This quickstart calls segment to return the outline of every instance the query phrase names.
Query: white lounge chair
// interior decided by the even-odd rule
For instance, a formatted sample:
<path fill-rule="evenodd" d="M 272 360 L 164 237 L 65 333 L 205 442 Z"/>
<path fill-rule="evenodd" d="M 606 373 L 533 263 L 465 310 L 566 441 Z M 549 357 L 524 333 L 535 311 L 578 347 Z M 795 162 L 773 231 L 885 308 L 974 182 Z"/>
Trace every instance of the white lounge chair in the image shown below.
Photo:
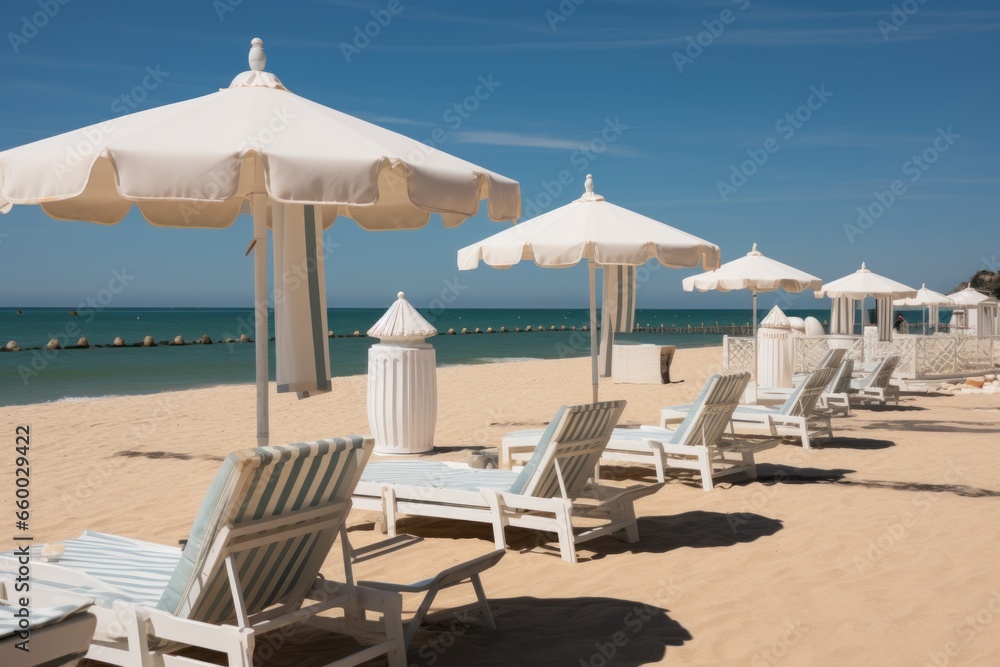
<path fill-rule="evenodd" d="M 630 544 L 639 540 L 633 505 L 636 498 L 655 492 L 661 485 L 638 486 L 627 489 L 609 489 L 587 484 L 625 406 L 624 400 L 560 408 L 521 473 L 504 470 L 460 468 L 430 461 L 368 463 L 354 495 L 354 507 L 382 512 L 388 534 L 394 535 L 399 514 L 479 522 L 492 524 L 496 549 L 505 549 L 504 527 L 508 525 L 557 533 L 562 560 L 576 562 L 576 544 L 608 534 L 622 533 Z M 573 517 L 596 518 L 604 522 L 574 531 Z M 595 494 L 595 498 L 585 498 L 588 492 Z"/>
<path fill-rule="evenodd" d="M 829 411 L 833 414 L 840 414 L 844 416 L 850 416 L 849 390 L 853 372 L 854 362 L 850 358 L 842 362 L 830 382 L 824 389 L 817 402 L 817 411 Z M 785 402 L 795 390 L 794 388 L 762 388 L 757 391 L 757 403 L 761 405 L 776 405 Z"/>
<path fill-rule="evenodd" d="M 406 646 L 410 646 L 438 592 L 445 589 L 467 583 L 473 586 L 486 625 L 493 630 L 497 628 L 480 577 L 481 573 L 497 564 L 506 553 L 506 549 L 498 549 L 468 561 L 452 566 L 432 577 L 410 584 L 401 584 L 378 581 L 359 581 L 357 585 L 402 594 L 423 594 L 422 600 L 414 616 L 407 626 L 404 642 Z M 352 550 L 354 563 L 364 558 L 381 555 L 394 550 L 398 547 L 418 542 L 421 538 L 405 535 L 400 535 L 375 544 Z"/>
<path fill-rule="evenodd" d="M 851 381 L 850 392 L 850 398 L 855 402 L 871 403 L 877 402 L 884 406 L 887 401 L 887 393 L 892 396 L 896 405 L 899 405 L 899 388 L 891 384 L 892 376 L 901 359 L 898 355 L 890 355 L 881 360 L 877 367 L 866 377 Z"/>
<path fill-rule="evenodd" d="M 735 373 L 726 375 L 713 374 L 708 379 L 682 424 L 673 430 L 652 426 L 643 426 L 637 429 L 615 428 L 601 459 L 654 465 L 658 482 L 664 483 L 667 468 L 695 470 L 699 472 L 704 491 L 712 490 L 716 479 L 744 474 L 751 479 L 756 479 L 755 452 L 777 445 L 777 440 L 752 442 L 723 437 L 750 377 L 750 373 Z M 508 467 L 526 451 L 533 449 L 543 434 L 542 429 L 509 432 L 502 441 L 500 455 L 502 467 Z"/>
<path fill-rule="evenodd" d="M 818 370 L 827 368 L 836 369 L 842 364 L 846 356 L 847 352 L 847 348 L 831 348 L 826 351 L 818 364 L 813 370 Z M 794 388 L 798 386 L 808 377 L 809 373 L 798 373 L 793 375 L 792 383 Z"/>
<path fill-rule="evenodd" d="M 822 434 L 832 438 L 832 427 L 829 413 L 816 413 L 815 407 L 819 397 L 835 372 L 835 369 L 822 369 L 813 372 L 788 398 L 781 406 L 772 408 L 740 405 L 732 414 L 732 427 L 736 433 L 758 434 L 773 437 L 799 437 L 805 449 L 811 448 L 810 437 Z M 666 428 L 685 419 L 693 406 L 689 404 L 664 408 L 661 412 L 662 426 Z"/>
<path fill-rule="evenodd" d="M 32 562 L 34 599 L 40 603 L 43 595 L 74 593 L 96 599 L 97 632 L 86 657 L 126 667 L 215 665 L 172 654 L 182 647 L 198 647 L 223 654 L 230 666 L 251 667 L 256 636 L 308 619 L 323 611 L 341 607 L 348 618 L 361 620 L 366 610 L 381 611 L 386 638 L 333 664 L 353 666 L 384 654 L 391 665 L 405 665 L 400 596 L 354 585 L 348 551 L 344 550 L 345 584 L 325 581 L 319 571 L 339 535 L 342 539 L 352 493 L 373 441 L 355 437 L 244 450 L 227 456 L 203 500 L 184 550 L 90 531 L 65 543 L 65 553 L 57 563 Z M 4 553 L 0 566 L 7 570 L 16 560 Z"/>
<path fill-rule="evenodd" d="M 19 593 L 13 588 L 0 594 L 0 614 L 0 665 L 7 667 L 40 667 L 60 665 L 75 665 L 87 652 L 96 627 L 96 618 L 88 612 L 93 601 L 75 599 L 59 606 L 41 607 L 32 602 L 27 617 L 20 615 L 22 607 L 12 601 L 25 596 L 23 591 Z M 30 625 L 27 630 L 22 626 L 22 620 Z"/>

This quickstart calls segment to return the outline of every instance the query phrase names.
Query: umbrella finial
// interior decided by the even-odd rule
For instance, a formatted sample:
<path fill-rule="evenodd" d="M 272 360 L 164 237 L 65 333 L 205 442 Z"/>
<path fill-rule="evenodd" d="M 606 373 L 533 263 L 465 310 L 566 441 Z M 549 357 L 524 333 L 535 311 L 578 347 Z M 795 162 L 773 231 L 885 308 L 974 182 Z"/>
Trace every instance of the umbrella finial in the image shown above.
<path fill-rule="evenodd" d="M 863 260 L 860 271 L 867 271 L 866 264 Z"/>
<path fill-rule="evenodd" d="M 397 298 L 400 300 L 405 300 L 405 292 L 401 291 L 400 290 L 397 294 Z"/>
<path fill-rule="evenodd" d="M 251 70 L 256 71 L 263 71 L 266 64 L 266 55 L 263 47 L 263 43 L 262 39 L 256 37 L 251 40 L 251 47 L 248 59 Z"/>
<path fill-rule="evenodd" d="M 592 202 L 603 201 L 604 198 L 594 193 L 594 184 L 592 174 L 587 174 L 585 180 L 585 192 L 581 198 L 577 201 Z"/>
<path fill-rule="evenodd" d="M 750 253 L 748 253 L 748 256 L 756 256 L 761 255 L 760 251 L 758 250 L 758 246 L 756 242 L 752 244 L 752 249 Z"/>

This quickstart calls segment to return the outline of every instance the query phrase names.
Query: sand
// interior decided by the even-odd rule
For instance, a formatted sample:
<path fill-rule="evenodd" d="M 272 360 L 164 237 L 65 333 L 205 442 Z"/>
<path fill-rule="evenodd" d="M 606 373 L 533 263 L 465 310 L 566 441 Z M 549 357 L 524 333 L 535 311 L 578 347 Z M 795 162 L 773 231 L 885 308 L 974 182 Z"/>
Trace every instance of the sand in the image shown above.
<path fill-rule="evenodd" d="M 943 665 L 1000 663 L 1000 538 L 1000 397 L 984 395 L 903 394 L 901 406 L 856 410 L 853 417 L 835 419 L 835 439 L 810 452 L 790 443 L 760 454 L 759 482 L 723 483 L 707 494 L 691 476 L 681 476 L 637 504 L 641 542 L 631 546 L 608 537 L 580 546 L 578 565 L 560 561 L 555 543 L 517 529 L 508 535 L 515 546 L 483 579 L 500 628 L 493 632 L 480 626 L 475 612 L 454 620 L 446 610 L 474 601 L 471 587 L 452 589 L 433 606 L 441 620 L 418 634 L 408 658 L 414 665 L 520 665 L 703 664 L 798 665 L 846 663 Z M 0 486 L 5 516 L 12 517 L 14 426 L 31 425 L 32 533 L 39 542 L 69 538 L 88 528 L 172 545 L 185 536 L 204 491 L 226 452 L 254 445 L 254 388 L 242 385 L 158 394 L 4 408 L 0 424 L 9 440 Z M 470 447 L 496 447 L 505 431 L 543 426 L 559 405 L 589 401 L 588 359 L 575 359 L 439 368 L 438 458 L 468 460 Z M 483 525 L 406 518 L 401 528 L 426 539 L 401 553 L 357 564 L 358 578 L 411 581 L 492 549 L 491 531 Z M 335 378 L 333 393 L 304 401 L 272 394 L 272 443 L 368 432 L 365 404 L 366 377 Z M 675 383 L 663 386 L 601 384 L 602 398 L 628 400 L 623 423 L 655 423 L 661 406 L 691 400 L 722 358 L 720 348 L 678 351 L 672 371 Z M 287 638 L 278 650 L 263 639 L 257 647 L 259 664 L 304 667 L 334 659 L 344 648 L 321 629 L 306 629 Z M 379 540 L 372 513 L 354 511 L 350 520 L 352 543 L 362 545 Z M 653 482 L 649 467 L 608 469 L 610 484 Z M 323 571 L 334 578 L 342 572 L 336 552 Z M 407 596 L 403 613 L 411 615 L 420 600 Z"/>

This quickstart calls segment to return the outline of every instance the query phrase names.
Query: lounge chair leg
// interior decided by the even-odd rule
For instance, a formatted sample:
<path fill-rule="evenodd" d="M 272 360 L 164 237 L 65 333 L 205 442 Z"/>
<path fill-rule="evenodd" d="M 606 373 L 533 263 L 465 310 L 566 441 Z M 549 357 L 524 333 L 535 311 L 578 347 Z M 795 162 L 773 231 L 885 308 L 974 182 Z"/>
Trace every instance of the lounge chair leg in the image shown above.
<path fill-rule="evenodd" d="M 227 654 L 230 667 L 253 667 L 253 656 L 255 644 L 253 631 L 248 629 L 244 629 L 240 631 L 240 647 L 231 649 Z"/>
<path fill-rule="evenodd" d="M 631 543 L 638 543 L 639 537 L 636 518 L 632 502 L 627 502 L 619 500 L 610 505 L 609 512 L 613 523 L 621 527 L 624 532 L 626 542 Z"/>
<path fill-rule="evenodd" d="M 714 486 L 713 475 L 713 467 L 710 458 L 710 454 L 706 451 L 698 453 L 700 468 L 700 472 L 703 490 L 707 492 L 713 490 Z"/>
<path fill-rule="evenodd" d="M 803 423 L 801 430 L 801 438 L 802 444 L 804 449 L 811 449 L 811 445 L 808 430 L 808 425 Z"/>
<path fill-rule="evenodd" d="M 479 573 L 475 573 L 471 578 L 474 589 L 479 600 L 483 611 L 484 620 L 487 626 L 492 629 L 496 629 L 496 624 L 487 600 L 481 581 Z"/>
<path fill-rule="evenodd" d="M 492 515 L 492 523 L 494 534 L 495 547 L 502 550 L 506 549 L 505 533 L 504 529 L 507 523 L 507 519 L 504 509 L 504 505 L 499 493 L 495 491 L 491 492 L 484 491 L 483 495 L 490 507 Z"/>
<path fill-rule="evenodd" d="M 129 657 L 128 664 L 138 667 L 155 667 L 160 663 L 157 657 L 149 649 L 147 635 L 145 628 L 145 619 L 141 616 L 142 612 L 135 607 L 116 600 L 113 604 L 114 616 L 123 623 L 123 629 L 126 639 Z M 101 659 L 100 653 L 95 653 L 93 645 L 87 656 L 97 660 Z"/>
<path fill-rule="evenodd" d="M 747 470 L 747 475 L 750 480 L 756 481 L 758 478 L 756 467 L 754 452 L 752 451 L 744 451 L 742 454 L 743 463 Z"/>
<path fill-rule="evenodd" d="M 577 563 L 575 547 L 575 538 L 572 523 L 572 506 L 571 501 L 564 500 L 562 504 L 555 509 L 556 531 L 560 548 L 560 554 L 563 560 L 572 563 Z"/>
<path fill-rule="evenodd" d="M 389 537 L 396 536 L 396 531 L 397 511 L 395 490 L 390 486 L 383 486 L 382 491 L 382 512 L 385 522 L 385 531 Z"/>

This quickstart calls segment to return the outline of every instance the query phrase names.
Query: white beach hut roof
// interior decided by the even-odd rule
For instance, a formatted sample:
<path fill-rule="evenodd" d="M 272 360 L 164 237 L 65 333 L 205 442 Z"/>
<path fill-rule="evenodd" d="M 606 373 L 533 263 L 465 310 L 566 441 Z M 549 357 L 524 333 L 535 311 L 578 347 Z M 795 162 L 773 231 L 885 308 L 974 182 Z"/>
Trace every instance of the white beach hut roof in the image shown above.
<path fill-rule="evenodd" d="M 424 339 L 436 335 L 438 331 L 405 299 L 405 293 L 401 291 L 397 293 L 397 299 L 381 318 L 367 331 L 368 335 L 384 340 L 405 340 Z"/>
<path fill-rule="evenodd" d="M 763 328 L 782 329 L 791 329 L 791 323 L 789 319 L 779 307 L 776 304 L 769 312 L 767 316 L 763 319 L 760 326 Z"/>

